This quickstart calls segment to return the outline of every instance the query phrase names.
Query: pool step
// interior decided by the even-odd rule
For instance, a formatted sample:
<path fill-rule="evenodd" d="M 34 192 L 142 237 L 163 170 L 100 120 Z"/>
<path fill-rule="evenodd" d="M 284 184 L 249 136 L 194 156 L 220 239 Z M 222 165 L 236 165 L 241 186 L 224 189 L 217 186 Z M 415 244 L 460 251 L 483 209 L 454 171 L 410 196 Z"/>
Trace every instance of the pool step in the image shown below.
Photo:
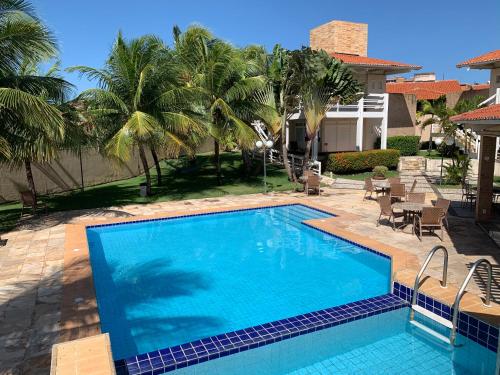
<path fill-rule="evenodd" d="M 451 321 L 440 316 L 420 306 L 416 305 L 412 305 L 412 309 L 417 312 L 427 317 L 428 318 L 433 320 L 442 325 L 451 329 L 453 325 Z"/>
<path fill-rule="evenodd" d="M 451 344 L 450 338 L 443 335 L 428 327 L 421 323 L 414 320 L 410 320 L 410 323 L 416 327 L 422 330 L 436 338 L 448 344 Z"/>

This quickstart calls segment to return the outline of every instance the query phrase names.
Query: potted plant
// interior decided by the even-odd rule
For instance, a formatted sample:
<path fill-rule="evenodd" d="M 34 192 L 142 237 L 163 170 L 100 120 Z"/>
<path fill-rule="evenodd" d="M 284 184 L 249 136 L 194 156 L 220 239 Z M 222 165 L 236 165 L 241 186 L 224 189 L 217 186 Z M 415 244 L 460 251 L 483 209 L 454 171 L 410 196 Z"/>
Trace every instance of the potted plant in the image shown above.
<path fill-rule="evenodd" d="M 388 172 L 388 168 L 384 166 L 375 166 L 373 169 L 373 174 L 372 179 L 379 180 L 385 180 Z"/>

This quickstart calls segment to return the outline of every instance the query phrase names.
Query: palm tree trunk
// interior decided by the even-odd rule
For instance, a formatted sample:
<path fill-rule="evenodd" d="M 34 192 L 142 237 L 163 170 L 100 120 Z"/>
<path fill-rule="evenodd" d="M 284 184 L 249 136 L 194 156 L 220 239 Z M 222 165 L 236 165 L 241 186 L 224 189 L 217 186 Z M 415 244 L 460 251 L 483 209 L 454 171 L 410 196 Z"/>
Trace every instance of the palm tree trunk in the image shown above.
<path fill-rule="evenodd" d="M 157 175 L 157 185 L 160 186 L 162 185 L 162 179 L 161 168 L 157 153 L 156 152 L 154 148 L 155 147 L 151 147 L 151 153 L 155 164 Z"/>
<path fill-rule="evenodd" d="M 30 160 L 26 159 L 24 163 L 25 165 L 26 175 L 29 189 L 31 192 L 35 203 L 33 209 L 35 209 L 36 205 L 36 190 L 33 176 L 32 171 L 31 164 Z"/>
<path fill-rule="evenodd" d="M 304 171 L 308 170 L 308 166 L 310 159 L 310 157 L 311 149 L 314 138 L 312 139 L 308 139 L 306 143 L 305 153 L 304 156 L 304 160 L 303 171 Z"/>
<path fill-rule="evenodd" d="M 217 180 L 217 184 L 220 185 L 222 184 L 221 168 L 220 153 L 220 146 L 219 142 L 215 139 L 214 140 L 214 158 L 216 169 Z"/>
<path fill-rule="evenodd" d="M 288 153 L 286 141 L 286 111 L 285 111 L 282 116 L 281 123 L 281 133 L 282 151 L 283 163 L 288 176 L 289 181 L 291 181 L 296 182 L 295 173 L 293 172 L 288 159 Z"/>
<path fill-rule="evenodd" d="M 141 161 L 143 165 L 144 171 L 146 177 L 147 191 L 147 195 L 151 195 L 151 178 L 148 163 L 143 145 L 139 143 L 138 149 L 139 147 L 139 153 Z"/>

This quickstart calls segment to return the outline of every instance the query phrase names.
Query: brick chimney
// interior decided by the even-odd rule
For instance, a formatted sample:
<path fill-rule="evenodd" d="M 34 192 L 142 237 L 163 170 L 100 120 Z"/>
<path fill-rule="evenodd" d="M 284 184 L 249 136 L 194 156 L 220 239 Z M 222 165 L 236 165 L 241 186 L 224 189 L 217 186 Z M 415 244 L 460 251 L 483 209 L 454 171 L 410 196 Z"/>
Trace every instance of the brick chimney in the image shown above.
<path fill-rule="evenodd" d="M 357 23 L 334 20 L 310 30 L 310 47 L 313 49 L 322 49 L 329 53 L 341 53 L 358 55 L 363 56 L 367 56 L 368 33 L 368 25 L 363 23 Z"/>

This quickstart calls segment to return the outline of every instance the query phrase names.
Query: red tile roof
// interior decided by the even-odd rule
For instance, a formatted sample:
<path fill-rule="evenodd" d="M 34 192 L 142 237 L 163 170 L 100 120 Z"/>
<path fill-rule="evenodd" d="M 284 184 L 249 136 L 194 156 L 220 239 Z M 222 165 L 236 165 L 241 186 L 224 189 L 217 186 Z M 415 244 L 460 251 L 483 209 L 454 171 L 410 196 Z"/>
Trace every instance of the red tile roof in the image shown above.
<path fill-rule="evenodd" d="M 457 115 L 451 117 L 451 120 L 455 122 L 466 122 L 486 120 L 500 120 L 500 104 L 490 105 L 490 106 L 478 109 Z"/>
<path fill-rule="evenodd" d="M 342 61 L 343 62 L 350 65 L 367 66 L 393 68 L 401 68 L 420 69 L 422 66 L 408 64 L 369 57 L 350 54 L 336 53 L 332 53 L 331 56 Z"/>
<path fill-rule="evenodd" d="M 415 94 L 418 100 L 425 99 L 429 100 L 432 99 L 436 99 L 443 95 L 450 93 L 461 92 L 462 90 L 459 82 L 455 80 L 441 80 L 443 81 L 420 82 L 404 82 L 386 83 L 386 92 L 391 93 L 411 94 Z"/>
<path fill-rule="evenodd" d="M 490 86 L 489 84 L 463 84 L 461 85 L 462 91 L 467 91 L 471 90 L 475 91 L 484 90 L 489 90 Z"/>
<path fill-rule="evenodd" d="M 480 65 L 486 63 L 500 61 L 500 50 L 495 50 L 473 58 L 467 60 L 458 64 L 457 63 L 457 67 L 462 67 L 476 65 Z"/>

